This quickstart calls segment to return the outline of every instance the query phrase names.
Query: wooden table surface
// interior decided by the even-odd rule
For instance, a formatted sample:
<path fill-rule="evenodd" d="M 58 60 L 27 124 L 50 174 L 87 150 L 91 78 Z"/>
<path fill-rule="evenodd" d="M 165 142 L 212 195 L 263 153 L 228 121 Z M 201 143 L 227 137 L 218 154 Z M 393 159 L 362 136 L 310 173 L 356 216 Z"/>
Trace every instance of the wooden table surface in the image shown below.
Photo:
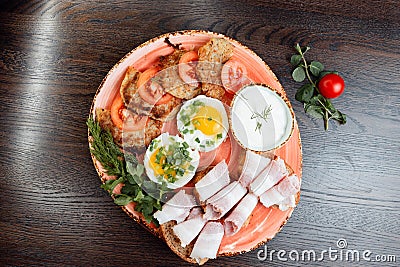
<path fill-rule="evenodd" d="M 397 265 L 400 260 L 399 188 L 400 181 L 400 1 L 394 0 L 296 1 L 181 1 L 17 1 L 0 1 L 0 171 L 2 179 L 0 186 L 0 264 L 10 266 L 175 266 L 184 264 L 164 243 L 145 231 L 125 214 L 100 187 L 100 182 L 89 154 L 85 122 L 97 87 L 112 66 L 129 51 L 146 40 L 164 33 L 186 29 L 202 29 L 226 34 L 252 49 L 267 62 L 279 79 L 293 104 L 300 130 L 303 146 L 303 177 L 301 202 L 284 228 L 268 245 L 269 250 L 312 250 L 319 251 L 338 248 L 336 243 L 341 237 L 347 241 L 349 250 L 370 250 L 373 255 L 397 255 Z M 288 60 L 296 42 L 312 47 L 307 58 L 322 61 L 327 68 L 339 70 L 346 82 L 346 93 L 333 103 L 349 117 L 345 127 L 332 124 L 328 132 L 324 132 L 322 123 L 311 118 L 303 112 L 301 104 L 293 98 L 298 85 L 291 78 L 291 67 Z M 332 261 L 327 257 L 321 262 L 281 260 L 259 261 L 256 250 L 242 255 L 210 261 L 207 266 L 297 266 L 306 264 L 316 266 L 394 266 L 394 263 Z"/>

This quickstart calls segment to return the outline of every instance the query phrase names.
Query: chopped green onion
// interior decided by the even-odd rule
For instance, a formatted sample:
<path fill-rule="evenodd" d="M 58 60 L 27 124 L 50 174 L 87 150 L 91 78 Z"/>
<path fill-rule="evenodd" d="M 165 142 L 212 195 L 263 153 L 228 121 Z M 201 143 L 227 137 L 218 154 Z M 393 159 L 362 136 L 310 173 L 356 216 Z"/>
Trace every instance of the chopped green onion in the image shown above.
<path fill-rule="evenodd" d="M 196 106 L 204 106 L 206 105 L 202 102 L 198 100 L 197 100 L 193 102 L 193 105 Z"/>
<path fill-rule="evenodd" d="M 180 176 L 183 176 L 185 172 L 185 170 L 181 168 L 179 168 L 176 170 L 176 174 Z"/>

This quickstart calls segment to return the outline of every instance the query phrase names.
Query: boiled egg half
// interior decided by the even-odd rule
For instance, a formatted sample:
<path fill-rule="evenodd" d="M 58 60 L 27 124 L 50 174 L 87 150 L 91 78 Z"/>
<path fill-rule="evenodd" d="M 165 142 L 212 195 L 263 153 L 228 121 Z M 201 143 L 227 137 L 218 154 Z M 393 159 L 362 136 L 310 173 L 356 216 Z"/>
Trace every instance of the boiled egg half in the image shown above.
<path fill-rule="evenodd" d="M 168 188 L 175 189 L 183 186 L 189 182 L 193 177 L 198 166 L 200 158 L 199 152 L 190 148 L 187 142 L 178 136 L 173 136 L 168 133 L 164 133 L 152 140 L 152 141 L 146 151 L 144 161 L 144 166 L 149 179 L 157 183 L 165 182 Z"/>
<path fill-rule="evenodd" d="M 226 138 L 229 128 L 229 123 L 227 114 L 224 105 L 219 100 L 201 95 L 184 103 L 177 115 L 177 126 L 184 139 L 191 147 L 200 151 L 201 152 L 206 152 L 211 151 L 218 147 Z"/>

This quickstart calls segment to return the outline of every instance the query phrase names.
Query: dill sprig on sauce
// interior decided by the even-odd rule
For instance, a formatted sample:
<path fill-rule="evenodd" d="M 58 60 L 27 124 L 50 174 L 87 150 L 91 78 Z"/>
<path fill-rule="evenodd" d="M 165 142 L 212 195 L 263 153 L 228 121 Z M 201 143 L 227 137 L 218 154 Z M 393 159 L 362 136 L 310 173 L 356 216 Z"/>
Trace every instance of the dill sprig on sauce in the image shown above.
<path fill-rule="evenodd" d="M 267 122 L 268 118 L 271 113 L 272 109 L 271 105 L 267 105 L 263 110 L 261 113 L 257 112 L 258 111 L 253 111 L 253 114 L 251 115 L 251 119 L 256 119 L 256 126 L 255 131 L 257 131 L 258 130 L 261 135 L 262 120 L 266 122 Z"/>

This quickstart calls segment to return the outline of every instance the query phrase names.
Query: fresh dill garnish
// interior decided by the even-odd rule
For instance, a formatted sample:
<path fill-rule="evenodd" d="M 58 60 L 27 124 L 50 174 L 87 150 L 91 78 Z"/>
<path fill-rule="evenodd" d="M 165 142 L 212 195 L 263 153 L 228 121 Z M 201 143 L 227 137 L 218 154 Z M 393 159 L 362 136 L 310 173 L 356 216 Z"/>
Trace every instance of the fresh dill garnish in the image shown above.
<path fill-rule="evenodd" d="M 260 118 L 264 120 L 266 122 L 267 122 L 268 116 L 269 116 L 271 111 L 272 111 L 272 109 L 271 105 L 267 105 L 269 106 L 266 106 L 262 112 L 260 113 L 256 111 L 253 111 L 253 113 L 251 117 L 251 119 Z"/>
<path fill-rule="evenodd" d="M 251 119 L 256 119 L 256 126 L 255 131 L 257 131 L 258 130 L 261 135 L 262 120 L 266 122 L 267 122 L 269 116 L 270 116 L 272 109 L 271 105 L 267 105 L 263 110 L 261 113 L 257 112 L 258 111 L 253 111 L 253 114 L 251 115 Z"/>
<path fill-rule="evenodd" d="M 121 206 L 125 206 L 131 202 L 136 202 L 135 210 L 143 214 L 144 218 L 149 223 L 153 221 L 158 226 L 158 222 L 154 219 L 153 214 L 156 210 L 161 210 L 161 200 L 165 193 L 169 191 L 165 183 L 157 184 L 149 180 L 144 173 L 144 166 L 138 162 L 135 156 L 130 154 L 124 154 L 118 146 L 114 142 L 112 135 L 109 130 L 102 129 L 99 123 L 89 117 L 86 123 L 89 129 L 90 141 L 90 151 L 101 164 L 108 176 L 116 176 L 116 179 L 107 180 L 100 186 L 105 190 L 114 198 L 114 203 Z M 117 194 L 113 192 L 115 188 L 118 184 L 122 184 L 121 193 Z"/>
<path fill-rule="evenodd" d="M 257 131 L 258 130 L 261 135 L 261 129 L 262 125 L 258 120 L 256 123 L 256 127 L 255 131 Z"/>

